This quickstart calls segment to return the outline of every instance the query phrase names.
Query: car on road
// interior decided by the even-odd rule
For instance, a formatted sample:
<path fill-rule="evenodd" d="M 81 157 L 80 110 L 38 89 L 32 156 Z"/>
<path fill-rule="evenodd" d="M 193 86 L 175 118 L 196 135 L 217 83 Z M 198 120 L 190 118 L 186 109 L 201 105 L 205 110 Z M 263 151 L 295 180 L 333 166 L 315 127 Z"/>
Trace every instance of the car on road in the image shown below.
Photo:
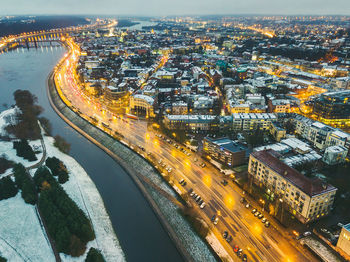
<path fill-rule="evenodd" d="M 216 224 L 217 226 L 219 218 L 217 216 L 213 222 L 215 226 Z"/>
<path fill-rule="evenodd" d="M 183 179 L 182 178 L 179 182 L 180 185 L 185 186 L 187 185 L 187 182 Z"/>
<path fill-rule="evenodd" d="M 224 187 L 225 186 L 228 184 L 227 180 L 222 180 L 221 183 Z"/>
<path fill-rule="evenodd" d="M 253 213 L 251 214 L 255 214 L 257 211 L 258 210 L 254 208 L 251 212 Z"/>
<path fill-rule="evenodd" d="M 309 231 L 304 232 L 303 234 L 305 237 L 311 235 L 311 232 Z"/>

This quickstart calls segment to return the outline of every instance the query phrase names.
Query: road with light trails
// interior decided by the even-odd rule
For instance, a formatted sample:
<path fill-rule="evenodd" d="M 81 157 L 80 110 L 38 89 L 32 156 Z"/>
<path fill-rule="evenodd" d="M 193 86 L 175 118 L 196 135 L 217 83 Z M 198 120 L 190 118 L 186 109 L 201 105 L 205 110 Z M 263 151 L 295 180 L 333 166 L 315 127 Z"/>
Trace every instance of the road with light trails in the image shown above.
<path fill-rule="evenodd" d="M 99 103 L 86 96 L 76 84 L 73 72 L 75 58 L 68 57 L 66 62 L 59 68 L 55 78 L 56 84 L 60 86 L 64 94 L 69 100 L 83 115 L 93 117 L 99 121 L 98 126 L 102 127 L 101 122 L 110 127 L 113 131 L 117 131 L 124 136 L 125 140 L 136 147 L 139 145 L 158 159 L 160 159 L 172 168 L 171 176 L 178 188 L 185 192 L 192 188 L 207 204 L 204 209 L 200 209 L 196 203 L 191 200 L 197 215 L 204 219 L 233 260 L 238 261 L 242 260 L 233 252 L 233 246 L 238 245 L 248 257 L 248 261 L 284 261 L 288 262 L 299 261 L 318 261 L 309 252 L 304 249 L 294 240 L 283 235 L 283 230 L 268 214 L 264 213 L 271 223 L 271 227 L 267 228 L 251 213 L 251 209 L 240 203 L 243 192 L 238 186 L 231 182 L 225 187 L 220 182 L 225 178 L 218 170 L 209 164 L 204 169 L 198 165 L 202 162 L 198 154 L 192 153 L 188 156 L 167 142 L 157 137 L 151 127 L 147 128 L 146 121 L 128 119 L 121 117 L 115 117 Z M 221 235 L 226 230 L 234 239 L 228 244 Z M 209 219 L 215 214 L 219 216 L 219 223 L 215 226 Z M 184 188 L 177 182 L 183 178 L 188 182 Z M 257 208 L 257 204 L 252 203 Z M 194 162 L 196 157 L 198 161 Z"/>

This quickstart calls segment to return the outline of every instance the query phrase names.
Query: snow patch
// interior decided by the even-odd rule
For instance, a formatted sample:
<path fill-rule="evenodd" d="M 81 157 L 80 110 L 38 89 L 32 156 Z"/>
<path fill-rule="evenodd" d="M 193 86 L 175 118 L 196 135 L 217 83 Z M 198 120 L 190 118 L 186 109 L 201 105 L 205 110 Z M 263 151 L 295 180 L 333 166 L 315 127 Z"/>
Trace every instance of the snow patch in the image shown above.
<path fill-rule="evenodd" d="M 25 203 L 19 192 L 15 197 L 0 201 L 0 251 L 1 255 L 11 261 L 44 261 L 41 259 L 45 258 L 45 261 L 56 261 L 50 245 L 46 237 L 46 234 L 40 223 L 34 206 Z"/>

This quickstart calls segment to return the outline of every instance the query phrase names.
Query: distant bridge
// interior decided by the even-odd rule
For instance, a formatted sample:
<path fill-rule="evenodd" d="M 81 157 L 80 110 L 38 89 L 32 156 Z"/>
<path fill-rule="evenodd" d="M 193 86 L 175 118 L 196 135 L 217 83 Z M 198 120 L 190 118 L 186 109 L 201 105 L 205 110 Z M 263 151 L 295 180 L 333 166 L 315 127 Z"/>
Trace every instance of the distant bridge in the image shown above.
<path fill-rule="evenodd" d="M 0 39 L 0 53 L 6 52 L 10 50 L 14 49 L 18 47 L 26 47 L 28 48 L 33 46 L 36 47 L 38 42 L 51 42 L 64 41 L 68 37 L 70 33 L 83 31 L 84 30 L 91 30 L 103 27 L 109 27 L 117 24 L 116 20 L 108 24 L 99 22 L 92 24 L 81 26 L 53 29 L 46 31 L 39 31 L 24 33 L 17 35 L 4 37 Z"/>

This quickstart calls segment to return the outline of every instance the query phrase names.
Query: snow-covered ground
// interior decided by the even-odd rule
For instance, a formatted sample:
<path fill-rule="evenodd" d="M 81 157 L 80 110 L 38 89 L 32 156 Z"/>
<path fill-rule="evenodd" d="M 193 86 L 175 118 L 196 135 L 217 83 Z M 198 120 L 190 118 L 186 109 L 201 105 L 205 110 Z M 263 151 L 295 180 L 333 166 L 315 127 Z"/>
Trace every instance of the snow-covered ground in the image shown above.
<path fill-rule="evenodd" d="M 14 116 L 15 112 L 19 109 L 13 108 L 6 110 L 0 113 L 0 135 L 4 136 L 5 134 L 6 136 L 6 131 L 4 129 L 6 126 L 7 125 L 14 122 Z"/>
<path fill-rule="evenodd" d="M 20 192 L 14 197 L 0 201 L 0 254 L 11 262 L 14 261 L 55 261 L 55 258 L 47 239 L 45 231 L 41 226 L 34 206 L 32 205 L 26 204 L 22 198 Z"/>
<path fill-rule="evenodd" d="M 0 142 L 0 157 L 4 157 L 16 163 L 21 163 L 26 167 L 32 166 L 33 165 L 39 162 L 42 157 L 43 152 L 42 151 L 41 141 L 40 140 L 36 140 L 34 141 L 30 141 L 29 144 L 36 151 L 40 151 L 40 153 L 36 154 L 37 160 L 35 161 L 29 161 L 23 158 L 16 155 L 16 150 L 13 149 L 13 142 L 1 141 Z M 0 177 L 2 177 L 12 173 L 12 169 L 7 169 L 4 174 L 0 174 Z"/>
<path fill-rule="evenodd" d="M 71 157 L 61 152 L 53 145 L 54 141 L 53 137 L 43 136 L 48 158 L 54 156 L 60 159 L 66 166 L 69 172 L 69 181 L 62 185 L 68 194 L 86 214 L 92 223 L 95 233 L 96 239 L 88 243 L 85 254 L 77 258 L 61 254 L 62 261 L 84 261 L 87 253 L 90 247 L 94 247 L 100 250 L 106 260 L 116 262 L 121 261 L 125 261 L 125 257 L 114 231 L 102 199 L 93 182 L 83 168 Z M 55 261 L 54 255 L 52 251 L 45 232 L 42 228 L 34 206 L 25 203 L 19 192 L 15 197 L 5 200 L 0 201 L 0 255 L 6 258 L 10 261 Z M 16 156 L 16 152 L 13 148 L 12 142 L 0 141 L 0 154 L 13 161 L 22 163 L 26 167 L 34 165 L 35 161 L 31 162 Z M 16 109 L 10 109 L 0 113 L 0 135 L 6 135 L 4 128 L 8 121 L 14 113 Z M 30 146 L 38 148 L 42 151 L 41 142 L 38 140 L 30 142 Z M 10 174 L 12 170 L 8 169 L 2 176 Z M 38 162 L 41 158 L 43 152 L 37 154 Z M 31 175 L 35 174 L 35 170 L 30 170 Z"/>

